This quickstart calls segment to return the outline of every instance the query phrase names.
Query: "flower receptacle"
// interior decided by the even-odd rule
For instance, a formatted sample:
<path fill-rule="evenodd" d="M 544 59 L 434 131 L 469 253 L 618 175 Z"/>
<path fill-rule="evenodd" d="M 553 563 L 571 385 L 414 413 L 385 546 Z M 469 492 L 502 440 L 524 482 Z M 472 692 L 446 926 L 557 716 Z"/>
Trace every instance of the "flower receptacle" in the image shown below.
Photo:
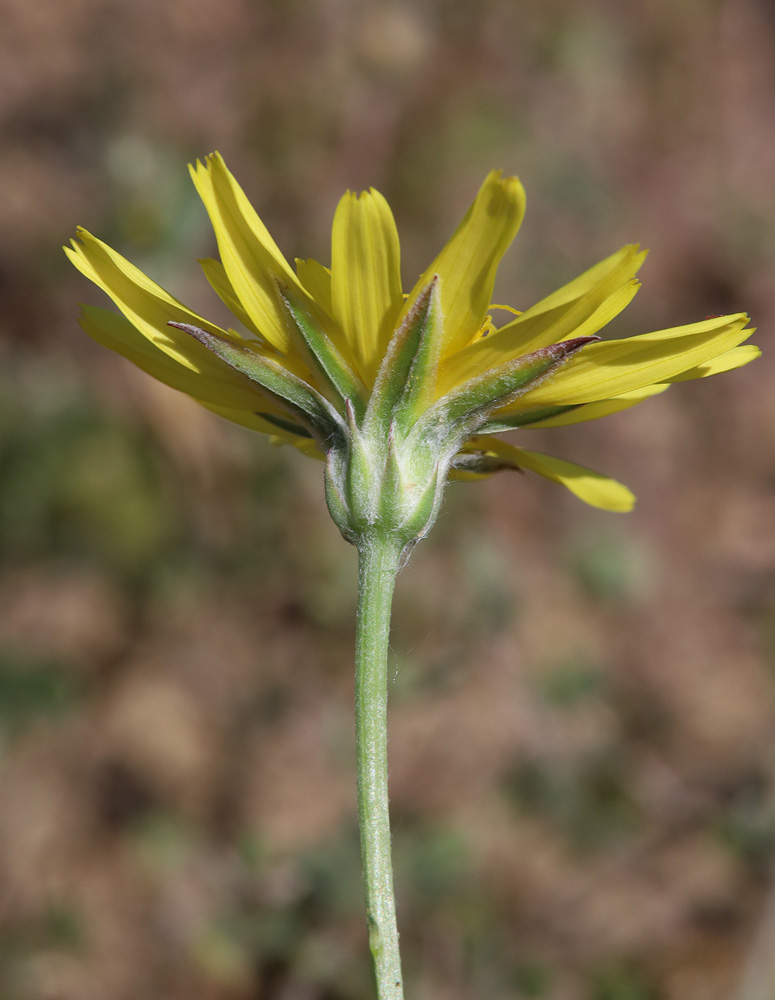
<path fill-rule="evenodd" d="M 326 500 L 332 517 L 346 539 L 356 545 L 364 538 L 375 531 L 391 534 L 403 548 L 414 544 L 429 531 L 437 516 L 446 479 L 448 463 L 442 464 L 432 450 L 420 443 L 398 437 L 392 425 L 386 440 L 373 433 L 364 433 L 352 425 L 347 441 L 329 451 L 326 464 Z"/>

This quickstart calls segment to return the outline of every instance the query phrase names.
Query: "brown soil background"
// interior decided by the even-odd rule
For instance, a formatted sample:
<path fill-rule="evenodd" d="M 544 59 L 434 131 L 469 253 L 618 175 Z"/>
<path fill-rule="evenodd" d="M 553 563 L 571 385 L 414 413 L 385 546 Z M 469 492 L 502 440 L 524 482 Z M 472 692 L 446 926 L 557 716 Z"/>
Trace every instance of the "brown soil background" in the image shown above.
<path fill-rule="evenodd" d="M 630 484 L 640 501 L 629 517 L 593 512 L 550 483 L 516 476 L 450 488 L 443 517 L 399 580 L 392 646 L 391 776 L 398 897 L 409 996 L 430 1000 L 766 1000 L 775 994 L 775 689 L 775 349 L 775 18 L 766 0 L 598 1 L 431 0 L 385 4 L 352 0 L 0 0 L 0 996 L 6 1000 L 356 1000 L 370 995 L 354 813 L 351 701 L 355 558 L 326 517 L 318 466 L 219 421 L 86 340 L 75 323 L 76 301 L 102 302 L 58 249 L 79 223 L 104 237 L 192 306 L 222 316 L 194 262 L 215 246 L 184 165 L 218 147 L 288 255 L 327 257 L 330 216 L 345 187 L 377 186 L 398 217 L 408 285 L 448 236 L 488 168 L 520 173 L 529 196 L 527 221 L 499 276 L 498 299 L 524 307 L 621 245 L 636 240 L 651 248 L 638 298 L 610 329 L 617 337 L 747 308 L 766 355 L 746 370 L 684 386 L 611 420 L 530 436 L 530 445 L 588 464 Z"/>

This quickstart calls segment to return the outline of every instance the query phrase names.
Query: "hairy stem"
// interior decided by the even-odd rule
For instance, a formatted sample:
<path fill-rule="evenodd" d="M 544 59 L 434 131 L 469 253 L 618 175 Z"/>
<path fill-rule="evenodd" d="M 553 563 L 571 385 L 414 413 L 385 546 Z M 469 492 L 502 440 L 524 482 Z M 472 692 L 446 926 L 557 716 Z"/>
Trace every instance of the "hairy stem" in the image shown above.
<path fill-rule="evenodd" d="M 373 962 L 378 1000 L 403 1000 L 403 992 L 393 884 L 388 796 L 387 733 L 387 658 L 392 600 L 402 547 L 388 532 L 372 532 L 358 541 L 359 561 L 359 590 L 356 635 L 356 671 L 355 694 L 358 802 L 362 863 L 370 948 Z"/>

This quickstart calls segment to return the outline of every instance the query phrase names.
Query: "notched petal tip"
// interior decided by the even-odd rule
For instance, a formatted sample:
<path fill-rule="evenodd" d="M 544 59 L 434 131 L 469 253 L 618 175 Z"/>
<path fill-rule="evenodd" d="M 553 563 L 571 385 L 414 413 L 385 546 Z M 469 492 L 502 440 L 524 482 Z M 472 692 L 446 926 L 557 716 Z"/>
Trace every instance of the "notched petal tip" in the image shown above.
<path fill-rule="evenodd" d="M 210 170 L 220 167 L 226 168 L 225 162 L 222 155 L 219 151 L 215 150 L 205 156 L 205 169 Z"/>
<path fill-rule="evenodd" d="M 499 171 L 492 171 L 486 178 L 461 222 L 446 245 L 418 282 L 409 298 L 413 299 L 432 273 L 437 273 L 444 279 L 442 293 L 445 328 L 442 356 L 448 357 L 460 351 L 474 340 L 481 328 L 491 302 L 496 270 L 501 259 L 520 227 L 525 210 L 525 192 L 517 177 L 503 178 Z"/>
<path fill-rule="evenodd" d="M 492 178 L 491 182 L 498 192 L 508 200 L 520 214 L 524 213 L 526 201 L 526 193 L 523 185 L 519 177 L 515 175 L 503 175 L 503 171 L 495 171 L 488 178 L 488 182 Z"/>
<path fill-rule="evenodd" d="M 505 174 L 504 169 L 494 168 L 488 173 L 482 186 L 483 187 L 489 184 L 497 185 L 506 188 L 511 188 L 525 190 L 518 175 Z"/>
<path fill-rule="evenodd" d="M 95 243 L 99 244 L 100 242 L 92 233 L 82 226 L 76 226 L 76 235 L 70 239 L 70 245 L 77 253 L 81 253 L 83 244 L 88 243 Z"/>

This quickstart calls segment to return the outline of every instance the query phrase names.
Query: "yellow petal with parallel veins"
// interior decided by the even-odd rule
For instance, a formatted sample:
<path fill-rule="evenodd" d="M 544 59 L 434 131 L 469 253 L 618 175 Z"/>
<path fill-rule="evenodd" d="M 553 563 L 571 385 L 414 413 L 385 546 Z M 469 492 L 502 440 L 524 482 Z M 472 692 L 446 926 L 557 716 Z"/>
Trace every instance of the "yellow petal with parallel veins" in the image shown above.
<path fill-rule="evenodd" d="M 722 373 L 740 368 L 761 356 L 761 351 L 756 345 L 744 345 L 734 348 L 702 364 L 671 378 L 669 382 L 675 382 L 703 378 L 713 375 Z"/>
<path fill-rule="evenodd" d="M 591 506 L 613 512 L 629 512 L 634 506 L 635 496 L 627 487 L 616 481 L 580 465 L 551 456 L 515 448 L 516 457 L 522 468 L 526 469 L 564 486 L 577 497 Z"/>
<path fill-rule="evenodd" d="M 222 362 L 202 373 L 179 361 L 171 354 L 160 349 L 123 316 L 107 309 L 83 305 L 79 322 L 84 331 L 97 342 L 115 351 L 164 384 L 194 397 L 206 405 L 227 407 L 245 412 L 262 409 L 279 415 L 283 413 L 268 396 Z M 175 331 L 199 347 L 198 342 L 181 331 Z M 270 427 L 270 432 L 274 433 L 276 428 Z M 220 360 L 210 355 L 216 361 Z"/>
<path fill-rule="evenodd" d="M 487 337 L 480 339 L 449 359 L 442 367 L 438 389 L 440 396 L 478 372 L 501 365 L 512 358 L 572 337 L 594 335 L 625 308 L 637 292 L 640 284 L 633 278 L 647 254 L 631 244 L 612 255 Z"/>
<path fill-rule="evenodd" d="M 659 382 L 663 382 L 706 362 L 736 347 L 752 333 L 753 329 L 745 329 L 748 318 L 744 313 L 731 316 L 719 317 L 694 324 L 637 336 L 623 340 L 601 341 L 587 345 L 543 383 L 525 392 L 519 402 L 532 406 L 586 403 L 609 398 Z"/>
<path fill-rule="evenodd" d="M 436 274 L 441 278 L 441 299 L 445 325 L 443 355 L 448 355 L 462 349 L 474 339 L 483 323 L 491 301 L 496 272 L 501 259 L 520 227 L 525 211 L 525 192 L 517 177 L 503 178 L 500 171 L 492 171 L 485 180 L 469 210 L 448 243 L 418 281 L 408 299 L 403 314 L 407 313 L 420 291 L 425 288 Z"/>
<path fill-rule="evenodd" d="M 613 283 L 613 287 L 626 281 L 636 273 L 647 256 L 648 251 L 640 250 L 639 244 L 628 244 L 586 270 L 571 281 L 523 312 L 520 317 L 525 322 L 563 306 L 573 305 L 583 299 L 589 294 Z"/>
<path fill-rule="evenodd" d="M 342 329 L 345 341 L 365 382 L 371 384 L 403 305 L 401 280 L 399 239 L 393 215 L 384 197 L 373 189 L 358 195 L 348 190 L 340 201 L 335 214 L 332 231 L 331 301 L 333 315 Z"/>
<path fill-rule="evenodd" d="M 531 471 L 565 487 L 580 499 L 591 506 L 614 512 L 626 512 L 631 510 L 636 498 L 626 486 L 580 465 L 551 456 L 526 450 L 494 437 L 485 436 L 472 439 L 466 449 L 482 451 L 496 456 L 507 464 L 517 468 Z"/>
<path fill-rule="evenodd" d="M 188 334 L 168 326 L 170 320 L 186 324 L 193 324 L 219 336 L 241 339 L 211 323 L 189 309 L 152 281 L 126 259 L 84 230 L 78 229 L 80 242 L 73 241 L 73 248 L 63 248 L 73 264 L 86 276 L 106 292 L 133 326 L 158 349 L 191 371 L 222 384 L 233 384 L 237 392 L 244 393 L 244 377 L 237 374 Z"/>
<path fill-rule="evenodd" d="M 252 332 L 260 341 L 267 343 L 260 332 L 246 312 L 237 296 L 225 270 L 220 261 L 210 258 L 199 259 L 199 263 L 208 282 L 221 300 L 246 328 Z"/>
<path fill-rule="evenodd" d="M 742 345 L 726 352 L 701 365 L 680 374 L 663 383 L 657 383 L 619 395 L 610 399 L 579 405 L 569 412 L 526 424 L 524 430 L 565 426 L 596 419 L 619 412 L 667 390 L 673 382 L 703 378 L 740 368 L 762 355 L 760 349 L 753 345 Z M 520 402 L 495 412 L 494 419 L 500 414 L 518 414 L 521 410 L 528 411 L 535 408 L 526 406 Z"/>
<path fill-rule="evenodd" d="M 245 311 L 266 340 L 283 353 L 301 356 L 292 327 L 278 292 L 277 282 L 293 287 L 304 300 L 310 298 L 233 176 L 228 170 L 219 154 L 215 153 L 207 157 L 206 165 L 199 163 L 190 168 L 192 179 L 209 215 L 216 237 L 223 266 L 230 282 Z"/>
<path fill-rule="evenodd" d="M 625 393 L 613 398 L 581 405 L 566 413 L 527 424 L 523 429 L 526 430 L 566 426 L 601 418 L 624 410 L 634 406 L 649 398 L 662 393 L 670 387 L 670 383 L 662 383 L 647 386 L 631 392 Z"/>
<path fill-rule="evenodd" d="M 297 275 L 303 286 L 329 316 L 333 315 L 332 306 L 331 271 L 316 260 L 295 258 L 295 262 Z"/>
<path fill-rule="evenodd" d="M 626 306 L 640 285 L 633 280 L 649 252 L 641 249 L 636 243 L 622 248 L 530 308 L 500 330 L 500 334 L 512 338 L 516 349 L 522 352 L 534 350 L 572 336 L 587 335 L 595 331 L 590 328 L 581 334 L 575 332 L 614 297 L 630 293 L 608 317 L 597 324 L 597 330 Z"/>

